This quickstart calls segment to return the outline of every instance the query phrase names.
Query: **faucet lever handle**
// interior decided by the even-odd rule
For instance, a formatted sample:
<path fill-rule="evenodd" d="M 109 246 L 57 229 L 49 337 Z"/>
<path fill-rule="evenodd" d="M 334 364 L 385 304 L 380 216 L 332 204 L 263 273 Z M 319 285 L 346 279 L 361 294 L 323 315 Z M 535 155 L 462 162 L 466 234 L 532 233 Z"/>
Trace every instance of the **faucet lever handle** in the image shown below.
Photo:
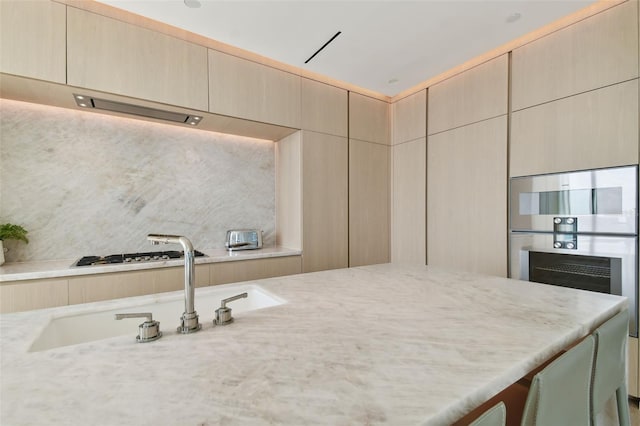
<path fill-rule="evenodd" d="M 249 297 L 247 292 L 241 294 L 224 299 L 221 302 L 221 307 L 216 310 L 215 313 L 214 325 L 227 325 L 233 322 L 232 312 L 231 308 L 227 307 L 226 308 L 226 304 L 239 299 Z"/>
<path fill-rule="evenodd" d="M 123 313 L 121 314 L 115 314 L 115 319 L 120 320 L 130 318 L 146 318 L 146 321 L 139 325 L 139 335 L 135 338 L 139 344 L 156 340 L 163 336 L 159 328 L 160 324 L 159 322 L 152 319 L 152 313 Z"/>
<path fill-rule="evenodd" d="M 147 318 L 147 322 L 153 321 L 152 317 L 152 313 L 124 313 L 122 314 L 115 314 L 115 319 L 118 320 L 126 319 L 131 318 Z"/>

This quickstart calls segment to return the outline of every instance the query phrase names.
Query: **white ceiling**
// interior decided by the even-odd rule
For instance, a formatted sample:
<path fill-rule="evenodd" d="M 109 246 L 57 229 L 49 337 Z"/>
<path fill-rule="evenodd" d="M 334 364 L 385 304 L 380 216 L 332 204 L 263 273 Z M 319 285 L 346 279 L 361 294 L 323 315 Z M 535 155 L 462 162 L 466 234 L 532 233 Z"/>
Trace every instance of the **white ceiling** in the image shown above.
<path fill-rule="evenodd" d="M 188 8 L 182 0 L 97 0 L 104 3 L 159 21 L 295 66 L 387 95 L 392 96 L 518 37 L 591 4 L 595 0 L 420 0 L 416 1 L 370 0 L 305 0 L 289 1 L 267 0 L 258 1 L 236 0 L 186 0 L 200 4 L 200 8 Z M 303 63 L 338 31 L 343 32 L 308 64 Z M 522 16 L 510 24 L 508 18 L 516 12 Z"/>

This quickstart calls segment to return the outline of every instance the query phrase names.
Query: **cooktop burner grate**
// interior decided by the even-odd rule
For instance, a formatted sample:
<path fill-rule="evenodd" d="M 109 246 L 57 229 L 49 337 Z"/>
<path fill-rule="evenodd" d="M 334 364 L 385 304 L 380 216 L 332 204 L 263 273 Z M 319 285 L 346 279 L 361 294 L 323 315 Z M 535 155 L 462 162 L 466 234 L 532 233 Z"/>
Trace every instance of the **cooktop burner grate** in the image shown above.
<path fill-rule="evenodd" d="M 127 253 L 128 254 L 116 254 L 105 256 L 87 256 L 83 257 L 76 262 L 73 266 L 87 266 L 111 264 L 132 263 L 137 263 L 159 261 L 163 261 L 183 258 L 183 251 L 163 251 L 161 252 Z M 204 253 L 194 250 L 195 257 L 201 257 L 205 256 Z"/>

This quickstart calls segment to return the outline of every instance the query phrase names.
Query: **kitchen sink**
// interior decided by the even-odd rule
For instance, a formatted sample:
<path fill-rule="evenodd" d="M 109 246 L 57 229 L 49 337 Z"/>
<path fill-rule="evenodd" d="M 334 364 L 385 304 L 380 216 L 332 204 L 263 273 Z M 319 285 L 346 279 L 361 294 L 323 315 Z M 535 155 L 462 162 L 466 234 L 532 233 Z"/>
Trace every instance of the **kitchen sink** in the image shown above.
<path fill-rule="evenodd" d="M 133 342 L 138 331 L 138 324 L 143 322 L 144 318 L 130 319 L 115 321 L 114 314 L 119 313 L 152 312 L 154 321 L 160 321 L 160 330 L 164 333 L 174 333 L 179 322 L 180 315 L 184 312 L 184 295 L 181 293 L 164 297 L 157 301 L 143 304 L 133 302 L 129 305 L 121 305 L 118 309 L 99 310 L 53 318 L 44 328 L 29 348 L 29 352 L 43 351 L 65 346 L 80 344 L 119 336 L 130 335 Z M 244 292 L 248 292 L 248 297 L 233 302 L 228 306 L 232 308 L 234 316 L 246 312 L 283 304 L 284 300 L 256 285 L 241 285 L 226 288 L 200 289 L 195 298 L 195 307 L 200 317 L 202 323 L 212 322 L 215 310 L 220 306 L 221 300 Z"/>

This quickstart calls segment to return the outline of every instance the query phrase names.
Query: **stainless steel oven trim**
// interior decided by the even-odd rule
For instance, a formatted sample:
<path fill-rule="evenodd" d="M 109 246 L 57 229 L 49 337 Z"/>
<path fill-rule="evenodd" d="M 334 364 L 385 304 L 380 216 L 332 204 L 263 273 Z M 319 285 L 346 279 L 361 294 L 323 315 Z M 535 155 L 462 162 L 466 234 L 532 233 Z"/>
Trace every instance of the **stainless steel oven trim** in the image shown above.
<path fill-rule="evenodd" d="M 541 175 L 535 176 L 515 177 L 510 179 L 510 230 L 528 231 L 553 232 L 554 218 L 558 216 L 571 216 L 577 218 L 577 233 L 586 233 L 637 235 L 638 231 L 638 197 L 637 193 L 638 171 L 638 165 L 629 166 Z M 533 215 L 520 215 L 520 194 L 524 193 L 586 189 L 605 188 L 609 187 L 622 187 L 622 214 L 574 215 L 547 215 L 543 214 Z"/>
<path fill-rule="evenodd" d="M 607 257 L 616 257 L 622 259 L 622 289 L 613 289 L 613 293 L 629 298 L 629 311 L 630 315 L 629 334 L 638 337 L 638 278 L 637 274 L 638 268 L 637 262 L 638 238 L 633 236 L 609 236 L 577 235 L 577 249 L 553 249 L 553 234 L 545 233 L 510 232 L 510 262 L 512 278 L 524 280 L 529 280 L 529 251 L 563 254 L 596 256 Z"/>

